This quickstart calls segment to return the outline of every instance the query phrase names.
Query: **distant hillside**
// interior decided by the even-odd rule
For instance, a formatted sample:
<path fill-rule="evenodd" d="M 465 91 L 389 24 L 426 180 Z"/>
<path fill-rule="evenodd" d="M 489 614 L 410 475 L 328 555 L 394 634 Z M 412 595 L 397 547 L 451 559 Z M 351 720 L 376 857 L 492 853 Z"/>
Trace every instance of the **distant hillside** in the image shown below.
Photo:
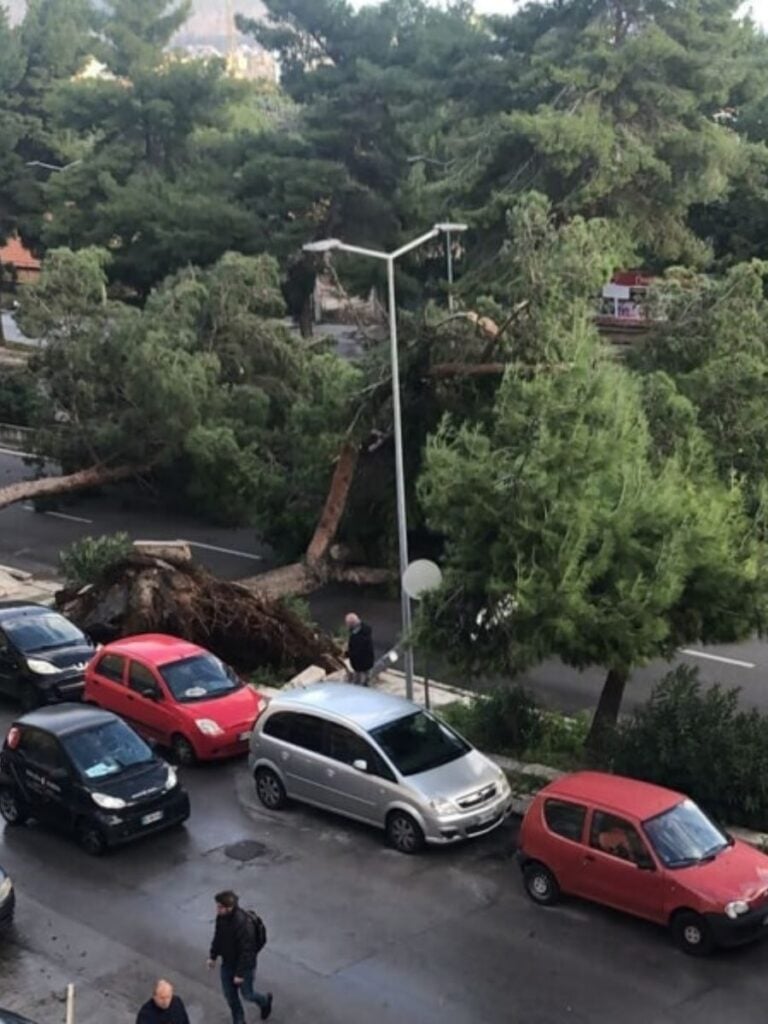
<path fill-rule="evenodd" d="M 220 43 L 226 39 L 229 29 L 226 18 L 226 0 L 193 0 L 194 13 L 180 34 L 179 42 L 200 44 L 204 43 L 215 44 Z M 235 13 L 240 13 L 248 17 L 257 17 L 264 14 L 264 6 L 261 0 L 232 0 L 232 7 Z M 26 0 L 0 0 L 0 6 L 4 1 L 13 21 L 18 20 L 22 15 L 26 5 Z"/>

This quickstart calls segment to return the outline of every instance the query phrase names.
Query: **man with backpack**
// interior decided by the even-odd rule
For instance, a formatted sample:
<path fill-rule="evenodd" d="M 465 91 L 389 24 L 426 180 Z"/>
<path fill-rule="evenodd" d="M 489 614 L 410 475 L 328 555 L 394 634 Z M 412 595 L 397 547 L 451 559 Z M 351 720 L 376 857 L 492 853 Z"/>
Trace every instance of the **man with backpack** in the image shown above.
<path fill-rule="evenodd" d="M 253 986 L 258 954 L 266 943 L 266 930 L 262 921 L 255 912 L 243 910 L 239 905 L 238 897 L 231 889 L 215 894 L 216 916 L 215 931 L 210 951 L 208 965 L 213 968 L 217 960 L 221 958 L 220 974 L 223 993 L 231 1011 L 233 1024 L 245 1024 L 245 1014 L 241 999 L 255 1003 L 261 1008 L 261 1020 L 266 1020 L 271 1014 L 273 998 L 272 993 L 263 994 L 254 990 Z"/>

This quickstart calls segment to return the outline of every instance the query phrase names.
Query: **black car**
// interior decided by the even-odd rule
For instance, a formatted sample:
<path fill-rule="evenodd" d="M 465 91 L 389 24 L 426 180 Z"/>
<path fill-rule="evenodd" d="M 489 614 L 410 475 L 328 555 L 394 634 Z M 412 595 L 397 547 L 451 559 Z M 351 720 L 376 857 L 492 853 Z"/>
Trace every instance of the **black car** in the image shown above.
<path fill-rule="evenodd" d="M 82 704 L 57 704 L 28 713 L 11 726 L 0 754 L 0 813 L 9 825 L 19 825 L 30 817 L 72 830 L 83 848 L 94 855 L 135 838 L 184 822 L 190 814 L 189 800 L 172 767 L 155 755 L 146 742 L 115 714 Z"/>
<path fill-rule="evenodd" d="M 80 629 L 59 613 L 43 605 L 16 601 L 0 601 L 0 693 L 18 699 L 26 711 L 54 701 L 79 699 L 83 691 L 85 666 L 95 652 L 95 646 Z"/>
<path fill-rule="evenodd" d="M 0 934 L 7 930 L 12 923 L 15 909 L 15 895 L 13 885 L 10 877 L 0 866 Z"/>
<path fill-rule="evenodd" d="M 0 1007 L 0 1024 L 36 1024 L 30 1019 L 20 1015 L 12 1011 Z"/>

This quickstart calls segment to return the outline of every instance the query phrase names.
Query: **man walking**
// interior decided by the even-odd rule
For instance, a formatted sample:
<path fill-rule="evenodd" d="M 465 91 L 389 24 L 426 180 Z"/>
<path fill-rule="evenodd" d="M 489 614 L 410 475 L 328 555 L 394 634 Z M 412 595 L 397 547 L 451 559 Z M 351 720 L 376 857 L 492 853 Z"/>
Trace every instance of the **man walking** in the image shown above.
<path fill-rule="evenodd" d="M 232 890 L 219 892 L 214 898 L 216 905 L 216 920 L 215 931 L 210 951 L 208 964 L 211 969 L 221 957 L 220 976 L 223 993 L 231 1011 L 233 1024 L 245 1024 L 245 1014 L 241 999 L 255 1003 L 261 1008 L 261 1020 L 266 1020 L 271 1014 L 273 998 L 272 993 L 263 994 L 254 990 L 253 986 L 257 960 L 257 947 L 256 924 L 251 916 L 239 906 L 238 897 Z"/>
<path fill-rule="evenodd" d="M 356 613 L 348 613 L 344 619 L 349 632 L 347 654 L 351 667 L 349 681 L 359 685 L 368 686 L 371 670 L 374 664 L 374 651 L 371 627 L 360 619 Z"/>
<path fill-rule="evenodd" d="M 141 1007 L 137 1016 L 136 1024 L 189 1024 L 189 1019 L 184 1005 L 181 999 L 175 995 L 173 985 L 165 979 L 159 979 L 154 986 L 152 998 Z"/>

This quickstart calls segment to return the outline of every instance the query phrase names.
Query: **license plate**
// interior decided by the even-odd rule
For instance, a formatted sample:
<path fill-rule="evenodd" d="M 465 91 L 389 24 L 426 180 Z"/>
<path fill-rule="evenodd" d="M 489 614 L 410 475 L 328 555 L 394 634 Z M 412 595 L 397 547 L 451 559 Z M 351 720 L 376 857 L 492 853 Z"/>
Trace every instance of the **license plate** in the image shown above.
<path fill-rule="evenodd" d="M 141 824 L 145 826 L 150 825 L 157 822 L 161 820 L 163 816 L 163 811 L 161 810 L 159 811 L 153 812 L 143 816 L 141 819 Z"/>
<path fill-rule="evenodd" d="M 478 825 L 482 825 L 488 823 L 496 817 L 497 813 L 496 811 L 492 811 L 484 814 L 478 817 L 477 822 Z"/>
<path fill-rule="evenodd" d="M 238 737 L 239 741 L 244 742 L 248 742 L 251 737 L 251 731 L 246 731 L 240 733 Z"/>

